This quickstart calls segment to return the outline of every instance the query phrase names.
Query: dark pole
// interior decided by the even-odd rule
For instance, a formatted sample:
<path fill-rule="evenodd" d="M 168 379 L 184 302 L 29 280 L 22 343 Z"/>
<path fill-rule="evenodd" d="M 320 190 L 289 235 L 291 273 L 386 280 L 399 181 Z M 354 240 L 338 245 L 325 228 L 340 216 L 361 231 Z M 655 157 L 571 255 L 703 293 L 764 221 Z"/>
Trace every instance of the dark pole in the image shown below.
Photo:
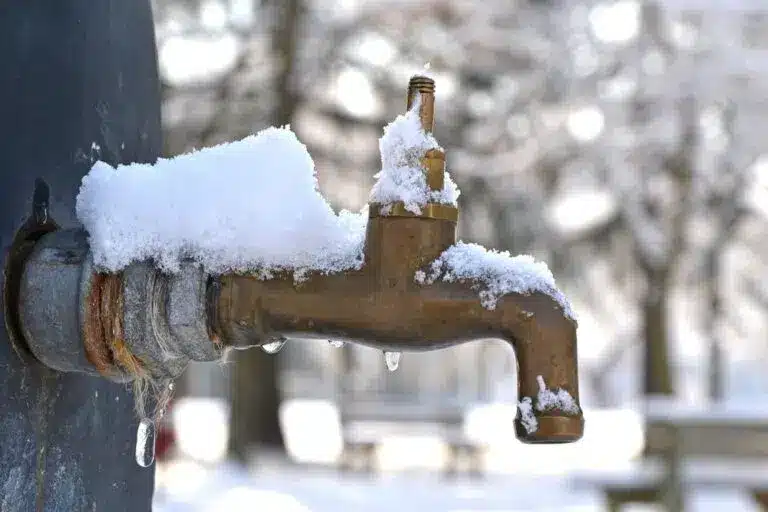
<path fill-rule="evenodd" d="M 97 158 L 111 163 L 155 161 L 161 151 L 159 86 L 151 9 L 148 0 L 12 0 L 3 4 L 0 22 L 0 235 L 6 269 L 15 235 L 33 212 L 33 197 L 49 228 L 51 218 L 61 227 L 75 227 L 74 205 L 81 178 Z M 133 460 L 136 421 L 130 389 L 102 378 L 56 372 L 35 361 L 22 344 L 12 344 L 7 321 L 0 328 L 0 509 L 4 511 L 150 511 L 155 470 L 139 468 Z M 1 278 L 4 290 L 14 276 L 4 274 Z"/>

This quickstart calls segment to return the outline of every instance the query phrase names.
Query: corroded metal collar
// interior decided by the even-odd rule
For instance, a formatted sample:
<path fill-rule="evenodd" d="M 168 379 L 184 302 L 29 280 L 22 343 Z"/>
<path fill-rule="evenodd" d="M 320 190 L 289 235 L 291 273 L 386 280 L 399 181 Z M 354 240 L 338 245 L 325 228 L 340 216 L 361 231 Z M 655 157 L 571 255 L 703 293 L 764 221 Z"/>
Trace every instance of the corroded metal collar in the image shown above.
<path fill-rule="evenodd" d="M 429 203 L 421 208 L 421 214 L 416 214 L 406 209 L 404 203 L 400 202 L 396 202 L 389 205 L 371 204 L 369 210 L 369 218 L 384 217 L 413 217 L 443 220 L 454 222 L 458 222 L 458 208 L 450 205 L 435 203 Z"/>

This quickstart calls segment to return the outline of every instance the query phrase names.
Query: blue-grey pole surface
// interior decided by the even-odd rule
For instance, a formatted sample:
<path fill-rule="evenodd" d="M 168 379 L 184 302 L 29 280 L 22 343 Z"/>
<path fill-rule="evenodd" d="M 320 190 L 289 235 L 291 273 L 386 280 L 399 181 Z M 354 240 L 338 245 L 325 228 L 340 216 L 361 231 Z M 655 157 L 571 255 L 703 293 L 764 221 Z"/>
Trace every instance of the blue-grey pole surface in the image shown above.
<path fill-rule="evenodd" d="M 149 0 L 9 0 L 0 7 L 0 236 L 6 262 L 14 235 L 31 214 L 36 178 L 50 191 L 48 214 L 61 227 L 75 227 L 74 204 L 80 181 L 95 159 L 118 163 L 154 161 L 161 152 L 160 95 L 153 25 Z M 0 324 L 0 512 L 31 511 L 150 511 L 155 470 L 139 468 L 133 459 L 136 425 L 130 388 L 98 377 L 51 371 L 35 361 L 22 347 L 12 348 L 7 323 Z"/>

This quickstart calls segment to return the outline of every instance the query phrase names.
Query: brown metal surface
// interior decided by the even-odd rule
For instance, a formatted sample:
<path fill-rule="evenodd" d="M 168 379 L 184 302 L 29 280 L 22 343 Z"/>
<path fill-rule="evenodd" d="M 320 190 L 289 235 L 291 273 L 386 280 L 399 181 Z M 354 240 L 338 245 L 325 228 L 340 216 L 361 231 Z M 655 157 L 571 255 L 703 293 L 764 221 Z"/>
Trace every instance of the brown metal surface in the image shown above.
<path fill-rule="evenodd" d="M 443 151 L 438 149 L 432 149 L 427 152 L 422 160 L 422 165 L 425 171 L 427 184 L 430 190 L 435 191 L 441 191 L 444 187 L 445 165 L 445 155 Z"/>
<path fill-rule="evenodd" d="M 450 221 L 455 223 L 458 219 L 458 208 L 450 205 L 434 203 L 429 203 L 421 208 L 421 214 L 416 214 L 406 209 L 404 203 L 400 202 L 396 202 L 384 207 L 379 204 L 371 204 L 369 210 L 369 218 L 384 217 L 416 217 Z M 382 207 L 386 211 L 386 215 L 382 213 Z"/>
<path fill-rule="evenodd" d="M 522 295 L 510 294 L 501 299 L 494 311 L 482 307 L 472 283 L 436 283 L 425 287 L 415 283 L 408 264 L 398 265 L 392 263 L 409 261 L 397 253 L 401 245 L 389 247 L 376 257 L 361 271 L 329 276 L 314 275 L 296 287 L 290 278 L 263 281 L 253 277 L 232 275 L 223 277 L 219 307 L 219 323 L 225 342 L 242 346 L 262 344 L 276 335 L 343 339 L 383 350 L 408 351 L 432 350 L 480 339 L 499 338 L 508 341 L 514 348 L 519 366 L 518 387 L 520 396 L 538 396 L 537 376 L 542 376 L 549 387 L 566 389 L 578 402 L 578 378 L 576 360 L 576 325 L 567 318 L 554 300 L 543 294 Z M 557 411 L 539 418 L 541 428 L 531 435 L 517 428 L 519 438 L 533 442 L 568 442 L 580 439 L 583 429 L 581 416 L 558 419 Z M 383 223 L 397 223 L 407 219 L 378 219 Z"/>
<path fill-rule="evenodd" d="M 413 76 L 409 82 L 407 96 L 407 110 L 410 110 L 417 96 L 420 97 L 419 114 L 421 120 L 422 126 L 426 132 L 431 133 L 434 126 L 435 84 L 432 79 L 424 76 Z"/>
<path fill-rule="evenodd" d="M 416 98 L 420 98 L 419 115 L 422 127 L 427 133 L 432 133 L 434 126 L 435 96 L 435 83 L 431 78 L 420 76 L 413 76 L 409 82 L 407 97 L 407 110 L 411 109 Z M 426 152 L 421 161 L 429 189 L 433 191 L 441 191 L 444 186 L 445 154 L 441 149 L 433 149 Z"/>
<path fill-rule="evenodd" d="M 543 443 L 544 444 L 553 444 L 574 442 L 578 440 L 582 437 L 584 425 L 584 420 L 582 416 L 564 416 L 542 415 L 537 418 L 538 426 L 536 431 L 530 434 L 525 429 L 522 425 L 516 422 L 516 431 L 517 437 L 526 443 L 531 444 Z"/>

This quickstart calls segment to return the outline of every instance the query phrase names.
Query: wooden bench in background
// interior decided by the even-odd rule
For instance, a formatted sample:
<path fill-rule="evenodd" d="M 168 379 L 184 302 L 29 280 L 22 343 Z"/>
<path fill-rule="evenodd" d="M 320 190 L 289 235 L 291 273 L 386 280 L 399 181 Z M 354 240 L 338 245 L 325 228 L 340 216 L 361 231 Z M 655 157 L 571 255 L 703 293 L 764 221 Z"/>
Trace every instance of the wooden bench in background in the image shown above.
<path fill-rule="evenodd" d="M 473 476 L 482 475 L 482 456 L 486 446 L 467 437 L 464 432 L 464 408 L 426 408 L 419 404 L 411 404 L 379 402 L 373 403 L 360 402 L 346 405 L 341 409 L 341 419 L 343 428 L 344 450 L 342 458 L 342 468 L 347 471 L 356 470 L 371 472 L 375 470 L 376 451 L 379 445 L 388 438 L 400 436 L 405 437 L 429 436 L 440 439 L 448 449 L 448 460 L 442 471 L 445 476 L 454 476 L 464 471 Z"/>
<path fill-rule="evenodd" d="M 605 495 L 608 509 L 615 512 L 628 503 L 661 503 L 668 511 L 677 512 L 685 509 L 685 491 L 692 488 L 738 488 L 750 493 L 763 510 L 768 511 L 768 409 L 754 404 L 743 407 L 723 405 L 706 408 L 698 408 L 665 401 L 652 401 L 647 407 L 644 459 L 631 467 L 613 471 L 593 471 L 578 475 L 573 479 L 577 487 L 599 487 Z"/>

